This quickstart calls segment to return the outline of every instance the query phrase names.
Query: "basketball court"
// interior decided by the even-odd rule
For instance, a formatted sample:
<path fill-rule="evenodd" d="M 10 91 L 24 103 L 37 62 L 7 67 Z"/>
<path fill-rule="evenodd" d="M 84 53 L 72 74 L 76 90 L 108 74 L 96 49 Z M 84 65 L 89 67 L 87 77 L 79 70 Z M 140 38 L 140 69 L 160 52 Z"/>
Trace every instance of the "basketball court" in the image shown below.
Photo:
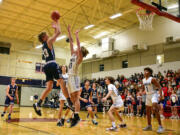
<path fill-rule="evenodd" d="M 78 126 L 73 128 L 69 128 L 69 124 L 67 122 L 64 127 L 58 127 L 56 126 L 57 116 L 57 110 L 53 109 L 44 109 L 43 112 L 43 117 L 37 117 L 32 108 L 22 107 L 15 111 L 13 115 L 13 119 L 11 121 L 1 120 L 0 125 L 1 125 L 1 129 L 0 134 L 23 135 L 25 134 L 30 135 L 37 134 L 44 135 L 48 134 L 53 135 L 59 134 L 60 135 L 64 135 L 68 134 L 72 135 L 76 135 L 81 134 L 79 135 L 89 134 L 87 135 L 97 134 L 102 135 L 107 134 L 112 134 L 116 135 L 120 134 L 125 135 L 127 134 L 136 135 L 142 134 L 147 135 L 151 134 L 152 135 L 156 135 L 156 129 L 157 125 L 156 120 L 153 120 L 153 123 L 154 127 L 153 131 L 145 132 L 142 131 L 142 129 L 146 123 L 146 118 L 135 118 L 125 117 L 126 122 L 127 120 L 128 127 L 124 129 L 120 129 L 119 128 L 117 132 L 110 132 L 106 131 L 106 128 L 110 123 L 107 116 L 104 114 L 100 113 L 98 114 L 99 118 L 98 120 L 99 124 L 100 125 L 96 126 L 92 125 L 91 120 L 87 118 L 86 119 L 87 113 L 85 112 L 81 112 L 82 120 Z M 177 135 L 180 133 L 179 124 L 180 122 L 177 120 L 170 120 L 166 119 L 168 120 L 163 120 L 163 124 L 166 130 L 167 131 L 163 134 L 170 135 Z"/>
<path fill-rule="evenodd" d="M 117 131 L 105 131 L 111 124 L 107 112 L 98 111 L 97 125 L 92 125 L 91 118 L 87 118 L 87 111 L 81 111 L 79 113 L 81 120 L 77 126 L 70 128 L 70 123 L 65 122 L 65 126 L 57 127 L 59 100 L 54 97 L 59 94 L 60 88 L 54 83 L 53 89 L 48 96 L 47 103 L 44 103 L 42 109 L 42 116 L 38 116 L 34 111 L 32 106 L 34 102 L 34 94 L 40 98 L 41 94 L 46 87 L 45 75 L 44 72 L 45 62 L 42 58 L 42 49 L 43 45 L 38 41 L 38 34 L 44 31 L 51 37 L 54 32 L 52 25 L 53 19 L 52 14 L 54 10 L 60 16 L 59 23 L 61 27 L 61 35 L 57 37 L 54 43 L 54 48 L 56 55 L 56 62 L 60 65 L 69 65 L 69 61 L 71 57 L 67 27 L 71 25 L 74 41 L 75 43 L 75 30 L 80 29 L 79 37 L 81 42 L 81 46 L 85 46 L 89 50 L 89 54 L 83 61 L 79 69 L 79 74 L 81 82 L 87 79 L 92 80 L 97 80 L 103 78 L 100 82 L 107 76 L 112 76 L 115 78 L 120 75 L 131 77 L 132 74 L 141 73 L 146 66 L 152 67 L 155 73 L 161 72 L 165 74 L 164 70 L 176 70 L 180 69 L 180 41 L 180 0 L 0 0 L 0 113 L 3 113 L 4 106 L 4 102 L 6 98 L 6 89 L 12 77 L 15 77 L 18 88 L 19 105 L 16 100 L 10 121 L 8 118 L 8 110 L 5 116 L 0 118 L 0 135 L 94 135 L 157 135 L 158 123 L 156 118 L 152 118 L 152 131 L 147 132 L 142 130 L 147 124 L 147 120 L 145 116 L 141 117 L 137 116 L 130 116 L 120 113 L 127 125 L 127 128 L 118 128 Z M 169 119 L 172 115 L 171 106 L 166 104 L 162 106 L 168 110 L 164 112 L 166 118 L 161 120 L 164 130 L 164 135 L 180 135 L 180 119 Z M 177 105 L 177 116 L 180 115 L 180 105 Z M 130 86 L 123 88 L 129 90 Z"/>

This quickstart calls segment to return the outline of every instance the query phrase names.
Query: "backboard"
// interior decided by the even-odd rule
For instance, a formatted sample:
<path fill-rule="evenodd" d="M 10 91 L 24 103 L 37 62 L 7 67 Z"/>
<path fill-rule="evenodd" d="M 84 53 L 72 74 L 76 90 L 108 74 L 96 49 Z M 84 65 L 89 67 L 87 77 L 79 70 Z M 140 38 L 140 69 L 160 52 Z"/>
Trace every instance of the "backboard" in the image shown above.
<path fill-rule="evenodd" d="M 153 12 L 160 16 L 163 16 L 170 19 L 180 23 L 180 0 L 131 0 L 132 3 L 141 7 L 148 10 Z"/>

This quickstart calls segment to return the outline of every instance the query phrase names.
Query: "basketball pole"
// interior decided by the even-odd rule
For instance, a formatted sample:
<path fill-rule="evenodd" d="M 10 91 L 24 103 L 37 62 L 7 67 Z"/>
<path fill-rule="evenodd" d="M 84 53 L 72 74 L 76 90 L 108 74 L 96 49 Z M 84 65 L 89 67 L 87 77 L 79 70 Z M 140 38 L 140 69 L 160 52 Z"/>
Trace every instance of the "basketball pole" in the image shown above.
<path fill-rule="evenodd" d="M 180 0 L 178 0 L 178 6 L 179 12 L 178 16 L 180 19 Z"/>

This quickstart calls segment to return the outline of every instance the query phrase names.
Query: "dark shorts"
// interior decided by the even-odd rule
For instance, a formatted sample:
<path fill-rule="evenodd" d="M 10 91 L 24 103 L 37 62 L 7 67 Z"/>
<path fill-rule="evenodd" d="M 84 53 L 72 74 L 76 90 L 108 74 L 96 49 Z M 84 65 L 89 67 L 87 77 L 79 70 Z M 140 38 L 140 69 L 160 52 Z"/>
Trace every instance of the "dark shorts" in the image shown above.
<path fill-rule="evenodd" d="M 94 98 L 93 100 L 94 106 L 97 106 L 98 105 L 98 101 L 97 98 Z"/>
<path fill-rule="evenodd" d="M 162 100 L 157 103 L 159 104 L 164 104 L 164 100 Z"/>
<path fill-rule="evenodd" d="M 172 102 L 171 101 L 171 106 L 177 106 L 177 103 L 175 102 L 176 103 Z"/>
<path fill-rule="evenodd" d="M 88 107 L 92 107 L 90 102 L 86 102 L 88 103 L 85 103 L 85 107 L 88 108 Z"/>
<path fill-rule="evenodd" d="M 137 100 L 136 103 L 139 107 L 141 105 L 139 100 Z"/>
<path fill-rule="evenodd" d="M 46 77 L 46 81 L 48 82 L 49 81 L 53 81 L 54 79 L 58 80 L 58 79 L 62 78 L 62 73 L 60 69 L 58 64 L 54 62 L 47 64 L 44 66 L 44 70 Z"/>
<path fill-rule="evenodd" d="M 8 97 L 6 97 L 5 104 L 6 108 L 7 107 L 10 105 L 14 105 L 14 98 L 13 96 L 13 100 L 9 100 L 11 99 Z"/>
<path fill-rule="evenodd" d="M 132 101 L 128 100 L 127 103 L 128 106 L 132 105 Z"/>

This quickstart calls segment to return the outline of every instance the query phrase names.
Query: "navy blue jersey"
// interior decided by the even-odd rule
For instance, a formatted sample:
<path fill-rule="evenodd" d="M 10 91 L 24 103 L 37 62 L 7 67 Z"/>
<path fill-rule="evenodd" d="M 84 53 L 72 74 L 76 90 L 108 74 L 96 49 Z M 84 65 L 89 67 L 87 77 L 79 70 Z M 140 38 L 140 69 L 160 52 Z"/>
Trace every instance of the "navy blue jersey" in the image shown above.
<path fill-rule="evenodd" d="M 92 91 L 90 87 L 87 91 L 85 87 L 82 88 L 81 97 L 88 100 L 89 100 L 90 95 Z"/>
<path fill-rule="evenodd" d="M 44 42 L 43 45 L 42 49 L 43 53 L 43 60 L 47 61 L 46 62 L 50 61 L 55 60 L 55 56 L 54 49 L 52 46 L 52 50 L 48 48 L 47 42 Z"/>
<path fill-rule="evenodd" d="M 17 85 L 14 85 L 14 87 L 11 85 L 9 85 L 10 89 L 9 87 L 9 94 L 11 97 L 15 97 L 16 89 L 17 89 Z"/>
<path fill-rule="evenodd" d="M 92 98 L 95 99 L 97 98 L 97 89 L 93 90 L 95 89 L 92 89 Z"/>

